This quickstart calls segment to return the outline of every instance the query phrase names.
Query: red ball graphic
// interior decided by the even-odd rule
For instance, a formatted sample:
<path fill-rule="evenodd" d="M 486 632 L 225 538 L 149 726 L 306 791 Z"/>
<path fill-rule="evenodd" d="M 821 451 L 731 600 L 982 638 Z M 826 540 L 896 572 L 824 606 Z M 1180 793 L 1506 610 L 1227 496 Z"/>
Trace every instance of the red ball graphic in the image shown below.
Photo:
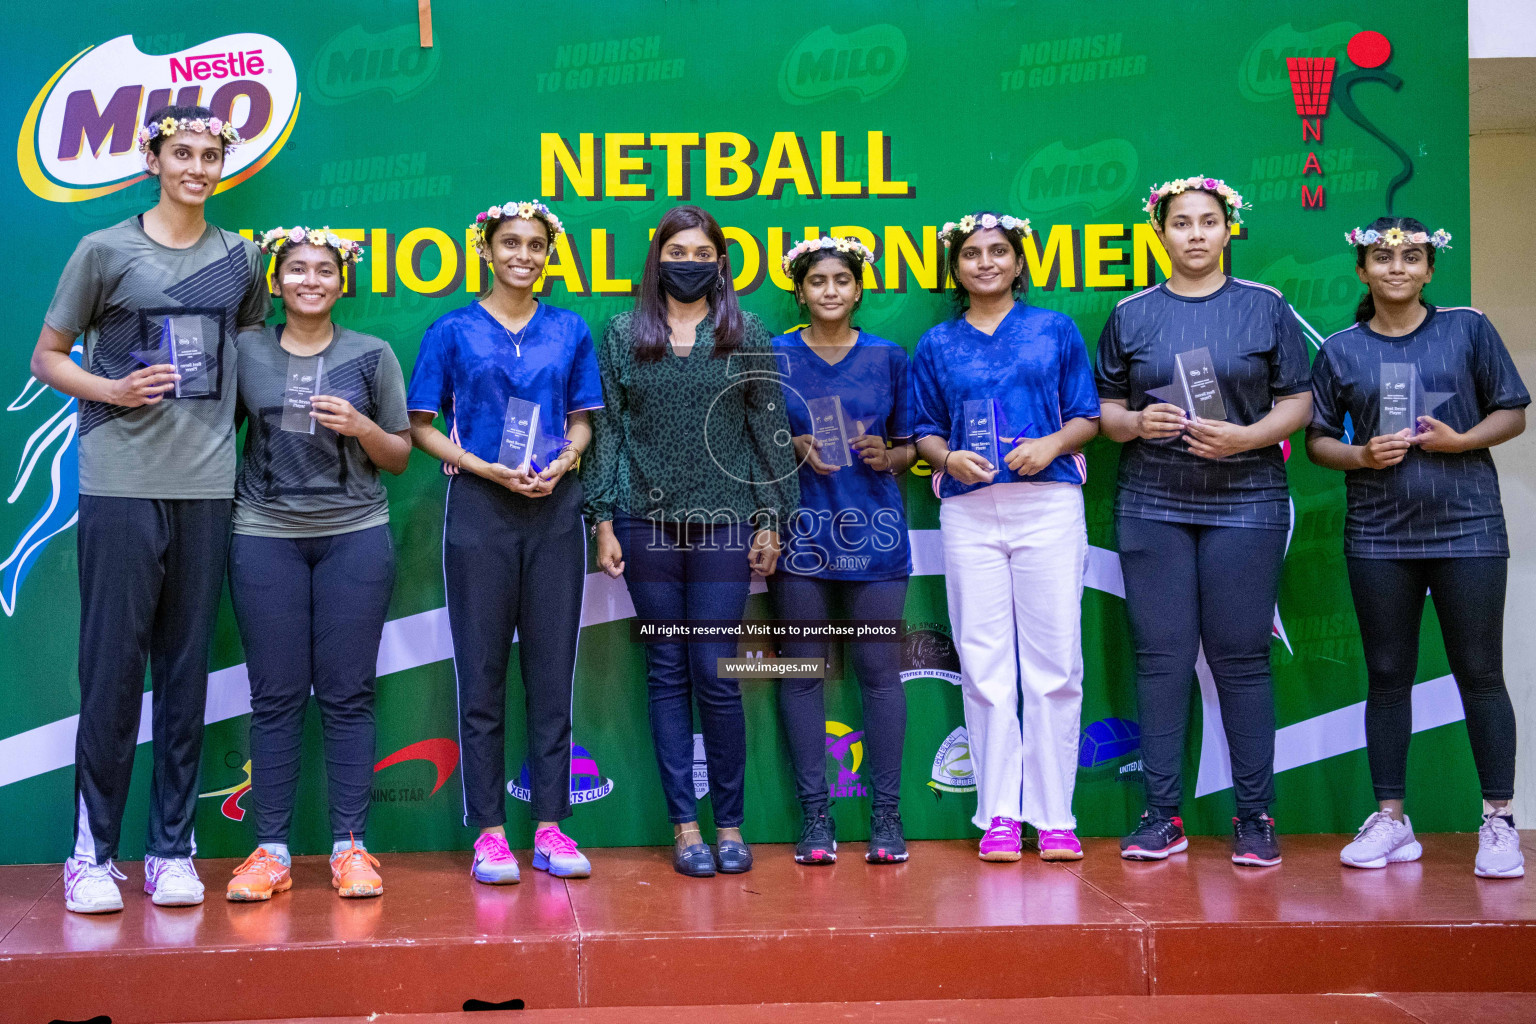
<path fill-rule="evenodd" d="M 1352 37 L 1347 46 L 1347 54 L 1350 60 L 1361 68 L 1376 68 L 1385 63 L 1391 55 L 1391 43 L 1382 33 L 1370 30 L 1364 30 Z"/>

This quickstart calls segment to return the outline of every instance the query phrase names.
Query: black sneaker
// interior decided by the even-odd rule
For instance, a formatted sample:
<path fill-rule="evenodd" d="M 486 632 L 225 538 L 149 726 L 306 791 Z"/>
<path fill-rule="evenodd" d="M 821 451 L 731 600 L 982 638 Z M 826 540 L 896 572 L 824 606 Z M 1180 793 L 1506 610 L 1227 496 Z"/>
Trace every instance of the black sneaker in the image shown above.
<path fill-rule="evenodd" d="M 1282 862 L 1274 821 L 1266 812 L 1258 811 L 1234 818 L 1234 835 L 1232 861 L 1236 864 L 1251 866 L 1275 866 Z"/>
<path fill-rule="evenodd" d="M 1189 844 L 1183 829 L 1182 819 L 1178 816 L 1170 817 L 1155 816 L 1150 812 L 1144 812 L 1136 829 L 1129 835 L 1121 839 L 1121 858 L 1131 860 L 1163 860 L 1172 854 L 1185 851 Z"/>
<path fill-rule="evenodd" d="M 896 811 L 883 811 L 874 813 L 871 820 L 871 831 L 866 854 L 866 861 L 872 864 L 905 862 L 908 857 L 900 816 Z"/>
<path fill-rule="evenodd" d="M 798 863 L 815 865 L 836 863 L 835 821 L 825 811 L 814 814 L 806 814 L 801 837 L 795 848 L 795 859 Z"/>

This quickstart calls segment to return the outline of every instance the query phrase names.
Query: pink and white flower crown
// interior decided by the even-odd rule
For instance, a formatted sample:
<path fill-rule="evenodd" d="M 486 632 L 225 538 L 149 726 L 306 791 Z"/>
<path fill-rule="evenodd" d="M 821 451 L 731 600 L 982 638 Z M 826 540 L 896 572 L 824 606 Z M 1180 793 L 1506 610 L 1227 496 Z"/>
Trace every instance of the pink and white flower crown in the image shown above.
<path fill-rule="evenodd" d="M 1241 223 L 1241 210 L 1252 208 L 1239 193 L 1223 180 L 1196 175 L 1185 178 L 1173 179 L 1153 188 L 1143 208 L 1153 226 L 1157 226 L 1156 212 L 1159 204 L 1164 200 L 1187 191 L 1203 191 L 1214 195 L 1223 202 L 1232 221 Z"/>
<path fill-rule="evenodd" d="M 174 118 L 168 116 L 140 128 L 136 135 L 138 152 L 147 155 L 151 140 L 163 136 L 169 136 L 179 132 L 206 133 L 223 139 L 226 152 L 245 142 L 233 125 L 216 117 L 208 118 Z"/>
<path fill-rule="evenodd" d="M 1357 227 L 1346 233 L 1346 243 L 1352 246 L 1367 246 L 1378 244 L 1395 247 L 1405 244 L 1430 245 L 1437 250 L 1450 247 L 1452 236 L 1443 229 L 1437 230 L 1431 234 L 1421 231 L 1409 232 L 1397 227 L 1390 228 L 1385 231 L 1378 231 L 1374 229 L 1362 229 Z"/>
<path fill-rule="evenodd" d="M 269 230 L 262 235 L 259 243 L 260 251 L 277 256 L 285 246 L 307 244 L 318 247 L 327 247 L 335 251 L 343 265 L 357 265 L 363 260 L 363 246 L 357 241 L 344 238 L 334 233 L 328 226 L 316 229 L 299 226 L 289 228 L 277 227 Z"/>
<path fill-rule="evenodd" d="M 485 248 L 485 237 L 487 229 L 493 224 L 512 219 L 532 220 L 536 217 L 544 221 L 556 237 L 565 233 L 561 221 L 545 204 L 535 201 L 494 205 L 477 214 L 471 226 L 475 232 L 475 247 L 483 257 L 489 259 L 489 254 Z"/>
<path fill-rule="evenodd" d="M 1021 231 L 1023 237 L 1028 237 L 1031 233 L 1029 218 L 1017 218 L 1007 214 L 999 216 L 989 213 L 963 215 L 958 222 L 946 222 L 940 230 L 945 249 L 950 248 L 953 242 L 968 236 L 978 229 L 1001 229 L 1006 232 Z"/>
<path fill-rule="evenodd" d="M 820 250 L 830 250 L 838 253 L 849 254 L 859 257 L 864 264 L 872 264 L 876 258 L 874 252 L 858 239 L 851 236 L 842 237 L 822 236 L 800 242 L 788 251 L 783 258 L 781 266 L 785 274 L 789 275 L 791 266 L 796 259 L 807 253 Z"/>

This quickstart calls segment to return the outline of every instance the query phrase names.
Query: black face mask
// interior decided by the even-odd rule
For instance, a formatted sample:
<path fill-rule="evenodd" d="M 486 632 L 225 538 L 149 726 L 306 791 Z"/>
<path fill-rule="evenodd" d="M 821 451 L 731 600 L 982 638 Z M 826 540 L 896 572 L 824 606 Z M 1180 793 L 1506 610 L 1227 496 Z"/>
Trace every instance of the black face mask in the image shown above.
<path fill-rule="evenodd" d="M 658 264 L 661 283 L 664 290 L 679 302 L 690 303 L 698 300 L 714 290 L 721 277 L 722 272 L 718 263 L 713 261 L 663 261 Z"/>

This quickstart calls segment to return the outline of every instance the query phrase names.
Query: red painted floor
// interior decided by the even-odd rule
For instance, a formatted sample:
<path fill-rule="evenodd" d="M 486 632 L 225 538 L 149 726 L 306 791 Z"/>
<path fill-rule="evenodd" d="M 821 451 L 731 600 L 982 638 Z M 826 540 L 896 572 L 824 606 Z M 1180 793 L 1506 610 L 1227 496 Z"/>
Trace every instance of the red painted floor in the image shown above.
<path fill-rule="evenodd" d="M 640 1006 L 894 1001 L 860 1020 L 947 1020 L 942 1002 L 923 1009 L 916 1001 L 1002 999 L 1078 996 L 1116 1020 L 1478 1021 L 1482 1006 L 1492 1021 L 1536 1020 L 1529 997 L 1476 995 L 1352 997 L 1314 993 L 1536 991 L 1536 885 L 1478 879 L 1471 874 L 1475 835 L 1426 836 L 1423 861 L 1368 873 L 1340 867 L 1336 853 L 1347 837 L 1287 836 L 1279 869 L 1236 868 L 1220 839 L 1196 839 L 1189 853 L 1158 865 L 1121 862 L 1112 840 L 1092 840 L 1078 864 L 982 864 L 968 842 L 915 843 L 909 864 L 867 866 L 852 843 L 837 866 L 811 869 L 794 864 L 786 847 L 759 846 L 757 868 L 748 875 L 699 880 L 673 874 L 666 849 L 595 850 L 593 879 L 562 882 L 525 867 L 522 885 L 496 888 L 469 879 L 466 854 L 385 855 L 386 895 L 374 901 L 335 898 L 323 858 L 300 858 L 294 890 L 264 904 L 229 904 L 219 895 L 234 861 L 200 861 L 211 899 L 198 908 L 156 909 L 141 892 L 141 865 L 127 865 L 124 913 L 89 918 L 64 911 L 58 867 L 0 867 L 0 1021 L 81 1020 L 108 1013 L 115 1023 L 448 1013 L 472 1000 L 525 1002 L 518 1021 L 537 1021 L 530 1011 L 562 1007 L 626 1008 L 562 1013 L 563 1022 L 661 1021 Z M 1295 1015 L 1276 1017 L 1244 992 L 1303 996 Z M 807 1020 L 797 1008 L 732 1010 L 732 1020 Z M 1069 1001 L 1040 1003 L 1036 1021 L 1067 1020 Z M 1220 996 L 1189 1016 L 1172 996 Z M 1135 1015 L 1113 1009 L 1137 996 Z"/>

